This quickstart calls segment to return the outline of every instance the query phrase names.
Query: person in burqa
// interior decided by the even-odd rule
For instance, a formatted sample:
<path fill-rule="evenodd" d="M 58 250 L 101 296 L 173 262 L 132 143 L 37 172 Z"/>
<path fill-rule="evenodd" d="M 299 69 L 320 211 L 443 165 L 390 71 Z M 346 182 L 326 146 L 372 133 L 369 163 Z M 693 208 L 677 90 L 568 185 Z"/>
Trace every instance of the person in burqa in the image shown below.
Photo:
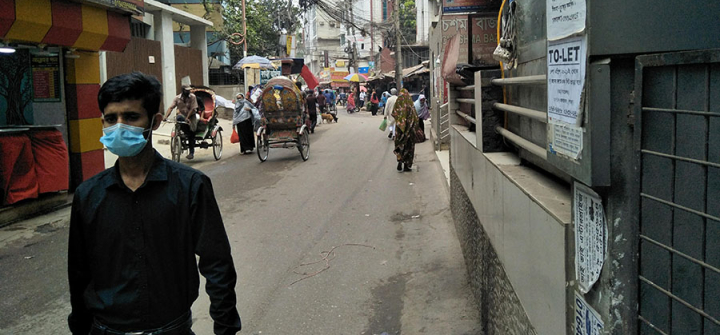
<path fill-rule="evenodd" d="M 193 335 L 191 307 L 198 295 L 200 281 L 198 271 L 206 278 L 206 291 L 210 299 L 209 311 L 213 321 L 213 334 L 236 334 L 241 328 L 241 321 L 237 311 L 235 287 L 237 277 L 231 254 L 231 249 L 210 179 L 199 171 L 164 158 L 152 147 L 152 133 L 164 118 L 160 110 L 162 87 L 157 78 L 136 72 L 111 78 L 101 88 L 98 95 L 99 108 L 102 114 L 103 134 L 100 140 L 111 152 L 119 156 L 114 166 L 81 183 L 75 190 L 70 219 L 68 250 L 68 276 L 71 310 L 68 320 L 70 330 L 74 335 L 121 334 L 160 334 Z"/>
<path fill-rule="evenodd" d="M 256 107 L 246 99 L 242 93 L 236 95 L 235 109 L 233 115 L 233 124 L 239 136 L 241 152 L 243 154 L 251 153 L 255 147 L 255 143 L 253 121 L 253 114 L 258 112 Z"/>
<path fill-rule="evenodd" d="M 395 122 L 395 136 L 394 141 L 395 147 L 394 152 L 398 161 L 397 168 L 398 171 L 412 171 L 411 169 L 413 164 L 415 147 L 416 133 L 419 127 L 419 119 L 416 111 L 413 105 L 413 102 L 407 89 L 403 88 L 394 104 L 391 115 Z"/>

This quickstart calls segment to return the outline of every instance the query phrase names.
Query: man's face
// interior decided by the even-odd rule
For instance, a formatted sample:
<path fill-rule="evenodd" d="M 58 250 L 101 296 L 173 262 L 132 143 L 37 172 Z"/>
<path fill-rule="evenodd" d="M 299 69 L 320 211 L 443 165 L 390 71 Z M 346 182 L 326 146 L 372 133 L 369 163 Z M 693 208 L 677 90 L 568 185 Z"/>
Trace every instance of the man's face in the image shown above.
<path fill-rule="evenodd" d="M 150 122 L 146 109 L 142 106 L 143 100 L 124 100 L 119 102 L 110 102 L 105 108 L 103 115 L 103 127 L 109 127 L 114 125 L 117 123 L 122 123 L 128 125 L 144 128 L 149 128 Z M 157 122 L 154 123 L 157 127 Z"/>
<path fill-rule="evenodd" d="M 426 100 L 427 99 L 423 98 L 419 100 L 421 101 L 420 102 L 423 104 L 424 104 Z"/>
<path fill-rule="evenodd" d="M 185 88 L 183 88 L 182 90 L 182 94 L 185 98 L 186 97 L 189 95 L 190 91 L 189 89 Z"/>

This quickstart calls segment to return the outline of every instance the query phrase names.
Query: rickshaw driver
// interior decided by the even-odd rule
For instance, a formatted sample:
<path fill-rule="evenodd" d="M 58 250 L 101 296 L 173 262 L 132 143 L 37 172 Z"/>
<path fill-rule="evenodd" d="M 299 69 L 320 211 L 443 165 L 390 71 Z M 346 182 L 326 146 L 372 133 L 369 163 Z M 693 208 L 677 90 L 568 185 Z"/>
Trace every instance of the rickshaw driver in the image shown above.
<path fill-rule="evenodd" d="M 177 108 L 176 121 L 185 121 L 190 122 L 192 118 L 196 117 L 195 113 L 198 109 L 198 105 L 196 95 L 190 92 L 190 86 L 184 85 L 180 94 L 174 98 L 172 103 L 167 110 L 164 117 L 164 121 L 167 121 L 174 108 Z M 188 137 L 189 150 L 189 154 L 187 155 L 187 159 L 194 159 L 195 139 L 195 132 L 189 126 L 188 128 L 186 132 Z"/>

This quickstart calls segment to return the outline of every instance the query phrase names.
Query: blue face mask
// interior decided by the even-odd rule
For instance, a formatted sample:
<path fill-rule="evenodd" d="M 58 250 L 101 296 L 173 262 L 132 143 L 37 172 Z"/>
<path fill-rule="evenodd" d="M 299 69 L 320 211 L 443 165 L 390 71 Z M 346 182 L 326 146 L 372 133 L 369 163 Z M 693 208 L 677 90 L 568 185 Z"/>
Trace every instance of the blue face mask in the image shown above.
<path fill-rule="evenodd" d="M 140 153 L 147 144 L 147 140 L 143 135 L 143 133 L 152 129 L 152 123 L 150 129 L 146 129 L 139 127 L 132 126 L 121 123 L 118 123 L 114 125 L 103 129 L 104 136 L 100 137 L 100 142 L 102 143 L 114 154 L 121 157 L 131 157 Z"/>

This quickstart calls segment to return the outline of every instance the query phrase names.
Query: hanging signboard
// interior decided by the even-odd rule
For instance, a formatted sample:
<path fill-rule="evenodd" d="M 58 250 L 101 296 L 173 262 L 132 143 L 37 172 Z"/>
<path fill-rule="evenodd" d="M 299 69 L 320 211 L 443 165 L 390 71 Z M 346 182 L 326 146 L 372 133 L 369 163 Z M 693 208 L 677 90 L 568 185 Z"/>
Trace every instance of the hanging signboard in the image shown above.
<path fill-rule="evenodd" d="M 576 279 L 578 283 L 579 290 L 583 293 L 587 293 L 594 284 L 599 278 L 607 253 L 607 238 L 608 233 L 604 210 L 600 197 L 591 189 L 575 181 L 574 186 L 574 202 L 575 248 L 575 259 Z"/>
<path fill-rule="evenodd" d="M 60 78 L 60 63 L 59 56 L 49 56 L 31 55 L 31 64 L 33 88 L 33 101 L 38 102 L 57 102 L 61 101 L 60 90 L 61 83 Z"/>
<path fill-rule="evenodd" d="M 586 0 L 546 0 L 547 37 L 548 41 L 560 39 L 583 32 L 586 26 Z"/>
<path fill-rule="evenodd" d="M 497 15 L 491 15 L 477 16 L 472 18 L 471 32 L 472 40 L 472 58 L 474 65 L 498 65 L 498 61 L 492 57 L 494 51 L 497 46 Z"/>
<path fill-rule="evenodd" d="M 475 12 L 485 10 L 498 10 L 502 2 L 501 0 L 443 0 L 443 13 Z"/>
<path fill-rule="evenodd" d="M 144 13 L 144 0 L 82 0 L 83 2 L 95 4 L 110 8 L 119 10 L 137 15 L 140 15 Z"/>
<path fill-rule="evenodd" d="M 604 324 L 598 313 L 586 302 L 582 296 L 575 292 L 575 322 L 572 324 L 575 330 L 573 333 L 577 335 L 603 335 Z"/>

